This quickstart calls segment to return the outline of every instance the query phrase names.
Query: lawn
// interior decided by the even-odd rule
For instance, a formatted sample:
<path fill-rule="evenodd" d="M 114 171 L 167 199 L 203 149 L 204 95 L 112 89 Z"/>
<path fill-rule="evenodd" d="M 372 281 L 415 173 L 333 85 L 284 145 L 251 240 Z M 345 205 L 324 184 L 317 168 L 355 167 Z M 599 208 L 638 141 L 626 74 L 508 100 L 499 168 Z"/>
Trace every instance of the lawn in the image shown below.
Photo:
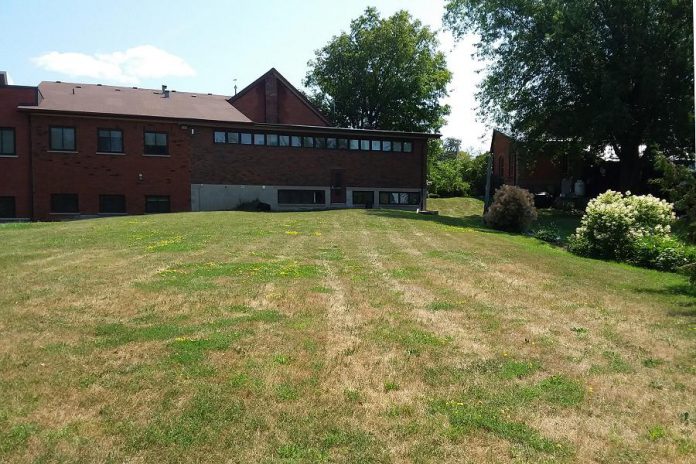
<path fill-rule="evenodd" d="M 581 258 L 530 237 L 493 232 L 481 226 L 481 204 L 473 199 L 432 200 L 439 217 L 387 210 L 356 210 L 292 213 L 217 212 L 125 217 L 61 223 L 0 225 L 0 399 L 0 461 L 7 462 L 522 462 L 694 462 L 696 458 L 696 297 L 682 276 Z"/>

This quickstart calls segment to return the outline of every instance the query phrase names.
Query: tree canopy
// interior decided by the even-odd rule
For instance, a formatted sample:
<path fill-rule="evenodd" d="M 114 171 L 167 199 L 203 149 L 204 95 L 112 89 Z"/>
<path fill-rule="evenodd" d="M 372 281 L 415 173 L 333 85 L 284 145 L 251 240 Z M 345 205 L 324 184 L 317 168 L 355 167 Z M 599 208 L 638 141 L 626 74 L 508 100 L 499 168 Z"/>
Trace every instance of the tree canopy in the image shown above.
<path fill-rule="evenodd" d="M 446 7 L 444 23 L 458 38 L 470 32 L 478 35 L 477 54 L 488 65 L 478 93 L 482 114 L 517 137 L 532 142 L 567 141 L 592 150 L 599 155 L 610 145 L 621 161 L 621 184 L 623 188 L 635 188 L 640 180 L 641 146 L 657 144 L 666 153 L 682 154 L 693 151 L 694 103 L 693 32 L 690 0 L 450 0 Z"/>
<path fill-rule="evenodd" d="M 435 32 L 414 19 L 405 11 L 399 11 L 387 18 L 381 18 L 376 8 L 367 8 L 361 16 L 351 22 L 350 30 L 333 37 L 328 44 L 315 52 L 315 58 L 308 63 L 309 67 L 304 83 L 310 91 L 310 98 L 328 117 L 336 126 L 372 129 L 435 132 L 444 124 L 444 118 L 449 112 L 449 106 L 441 104 L 441 99 L 447 95 L 447 85 L 451 79 L 444 54 L 438 49 L 439 45 Z"/>

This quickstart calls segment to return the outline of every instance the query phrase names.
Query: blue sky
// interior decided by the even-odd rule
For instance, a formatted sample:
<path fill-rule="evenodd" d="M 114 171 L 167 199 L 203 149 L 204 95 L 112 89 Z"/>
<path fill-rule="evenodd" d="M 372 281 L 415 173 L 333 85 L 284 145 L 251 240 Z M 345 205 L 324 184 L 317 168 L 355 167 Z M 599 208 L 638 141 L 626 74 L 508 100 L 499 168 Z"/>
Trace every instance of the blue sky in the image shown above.
<path fill-rule="evenodd" d="M 332 1 L 305 0 L 225 1 L 169 1 L 165 2 L 121 0 L 113 2 L 89 1 L 58 1 L 0 0 L 0 26 L 3 42 L 0 70 L 7 70 L 14 84 L 35 85 L 43 79 L 159 88 L 162 83 L 175 90 L 232 94 L 235 78 L 240 89 L 274 66 L 294 84 L 299 87 L 315 51 L 341 31 L 349 28 L 350 20 L 360 15 L 367 6 L 375 6 L 385 16 L 403 8 L 434 29 L 440 29 L 444 0 L 354 0 Z M 463 139 L 464 146 L 484 150 L 489 144 L 491 131 L 476 121 L 475 85 L 479 78 L 475 71 L 482 66 L 471 58 L 473 37 L 456 44 L 449 33 L 442 31 L 440 39 L 454 77 L 447 102 L 453 111 L 441 133 Z"/>

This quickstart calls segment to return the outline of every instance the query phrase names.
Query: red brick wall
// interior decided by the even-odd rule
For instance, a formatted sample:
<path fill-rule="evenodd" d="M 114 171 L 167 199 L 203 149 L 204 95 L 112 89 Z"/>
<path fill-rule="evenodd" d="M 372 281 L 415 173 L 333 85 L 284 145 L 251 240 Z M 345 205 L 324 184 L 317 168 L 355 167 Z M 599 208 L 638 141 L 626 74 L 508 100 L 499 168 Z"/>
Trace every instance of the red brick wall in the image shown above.
<path fill-rule="evenodd" d="M 35 219 L 45 220 L 60 219 L 63 215 L 50 214 L 50 198 L 52 193 L 78 193 L 80 213 L 84 215 L 98 214 L 99 209 L 99 194 L 125 194 L 128 214 L 145 213 L 145 195 L 170 195 L 171 211 L 190 211 L 190 129 L 182 129 L 178 124 L 147 122 L 129 120 L 85 118 L 62 116 L 32 115 L 33 158 L 35 184 L 34 207 Z M 78 153 L 49 152 L 49 126 L 71 126 L 76 128 L 77 148 Z M 113 155 L 97 154 L 97 128 L 122 129 L 125 155 Z M 144 130 L 168 132 L 169 157 L 144 156 Z M 143 180 L 139 181 L 139 174 L 143 175 Z"/>
<path fill-rule="evenodd" d="M 515 165 L 514 155 L 512 151 L 512 139 L 500 132 L 495 132 L 494 135 L 492 144 L 493 160 L 493 175 L 499 178 L 503 183 L 513 185 L 515 184 L 515 177 L 514 173 Z"/>
<path fill-rule="evenodd" d="M 301 100 L 290 90 L 280 82 L 278 82 L 278 103 L 279 123 L 285 124 L 321 126 L 326 126 L 326 123 L 318 116 Z"/>
<path fill-rule="evenodd" d="M 250 89 L 243 95 L 234 101 L 233 106 L 236 108 L 252 121 L 257 122 L 265 122 L 265 83 L 262 81 Z"/>
<path fill-rule="evenodd" d="M 0 127 L 11 127 L 15 129 L 15 145 L 16 157 L 8 157 L 0 156 L 0 196 L 15 196 L 16 217 L 21 218 L 31 218 L 31 184 L 29 123 L 28 114 L 17 111 L 17 106 L 24 105 L 36 105 L 37 89 L 33 87 L 3 86 L 0 89 Z"/>
<path fill-rule="evenodd" d="M 414 140 L 413 153 L 405 153 L 339 150 L 324 150 L 309 148 L 275 147 L 246 145 L 213 144 L 213 128 L 196 128 L 196 133 L 192 138 L 192 183 L 242 185 L 317 186 L 330 186 L 330 170 L 344 169 L 344 182 L 346 187 L 422 188 L 424 180 L 425 144 L 423 140 Z"/>

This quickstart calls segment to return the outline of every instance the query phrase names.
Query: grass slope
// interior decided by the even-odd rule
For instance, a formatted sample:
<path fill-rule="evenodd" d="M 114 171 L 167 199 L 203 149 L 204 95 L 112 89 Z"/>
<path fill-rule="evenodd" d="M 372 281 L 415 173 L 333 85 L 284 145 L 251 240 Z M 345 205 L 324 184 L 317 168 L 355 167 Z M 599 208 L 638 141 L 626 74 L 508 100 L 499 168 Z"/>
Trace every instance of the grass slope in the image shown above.
<path fill-rule="evenodd" d="M 532 238 L 493 232 L 481 226 L 479 201 L 449 198 L 431 202 L 442 216 L 428 217 L 400 211 L 359 210 L 300 213 L 196 213 L 0 226 L 0 461 L 25 462 L 172 462 L 183 461 L 282 462 L 504 462 L 508 461 L 693 462 L 696 457 L 696 299 L 680 276 L 576 257 Z"/>

